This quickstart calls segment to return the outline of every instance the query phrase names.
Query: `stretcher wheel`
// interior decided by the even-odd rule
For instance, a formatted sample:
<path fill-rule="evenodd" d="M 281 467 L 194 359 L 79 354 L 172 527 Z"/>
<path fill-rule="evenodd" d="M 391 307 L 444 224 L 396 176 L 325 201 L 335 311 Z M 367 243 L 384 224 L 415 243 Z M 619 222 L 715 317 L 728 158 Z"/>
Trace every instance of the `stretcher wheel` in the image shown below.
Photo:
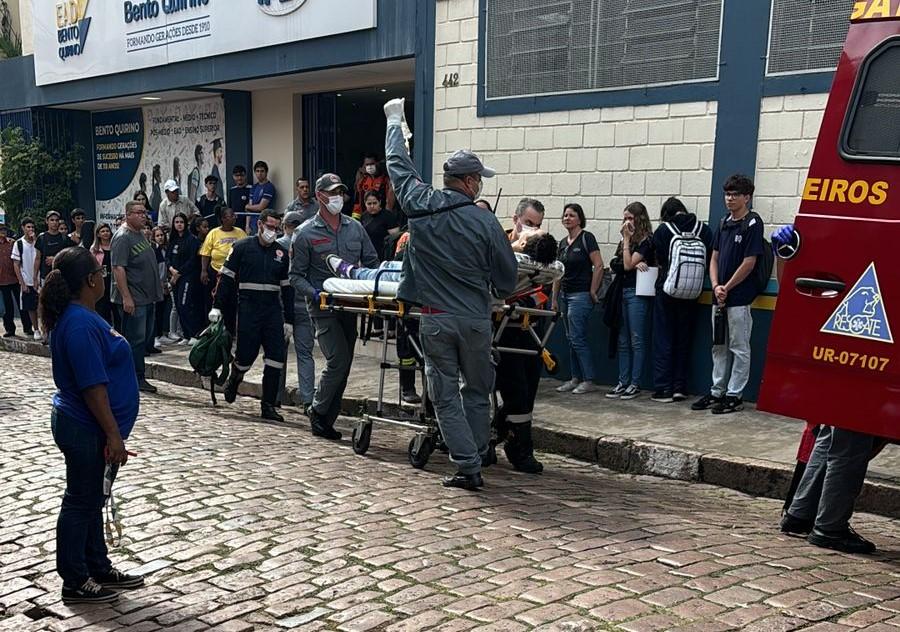
<path fill-rule="evenodd" d="M 371 436 L 372 432 L 372 423 L 362 423 L 354 427 L 352 433 L 352 447 L 354 452 L 359 455 L 364 455 L 370 447 Z"/>
<path fill-rule="evenodd" d="M 408 455 L 410 464 L 417 469 L 423 469 L 427 464 L 434 449 L 433 443 L 431 438 L 426 436 L 421 441 L 418 451 L 416 449 L 417 437 L 413 437 L 410 441 L 408 449 Z"/>

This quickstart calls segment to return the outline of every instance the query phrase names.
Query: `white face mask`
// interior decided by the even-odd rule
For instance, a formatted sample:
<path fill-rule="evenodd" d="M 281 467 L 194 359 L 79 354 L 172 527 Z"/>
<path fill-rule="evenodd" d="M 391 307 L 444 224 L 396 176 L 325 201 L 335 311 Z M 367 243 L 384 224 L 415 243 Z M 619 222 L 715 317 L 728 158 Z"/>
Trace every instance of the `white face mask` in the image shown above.
<path fill-rule="evenodd" d="M 274 242 L 277 236 L 276 231 L 268 228 L 263 228 L 260 234 L 261 238 L 265 243 L 270 244 Z"/>
<path fill-rule="evenodd" d="M 336 215 L 340 213 L 343 207 L 344 202 L 342 196 L 338 195 L 339 196 L 329 196 L 327 207 L 328 210 L 331 214 Z"/>
<path fill-rule="evenodd" d="M 377 169 L 376 165 L 366 165 L 365 168 L 366 173 L 370 175 L 375 175 L 377 171 Z"/>

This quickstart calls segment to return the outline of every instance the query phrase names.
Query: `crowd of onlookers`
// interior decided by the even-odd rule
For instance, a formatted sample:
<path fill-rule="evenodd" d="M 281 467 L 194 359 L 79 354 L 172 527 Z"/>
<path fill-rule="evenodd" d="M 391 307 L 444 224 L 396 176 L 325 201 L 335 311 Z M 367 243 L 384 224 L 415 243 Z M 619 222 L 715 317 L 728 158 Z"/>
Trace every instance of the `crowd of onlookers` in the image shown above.
<path fill-rule="evenodd" d="M 558 259 L 565 264 L 565 276 L 553 287 L 553 307 L 562 311 L 570 350 L 571 377 L 556 390 L 580 395 L 598 390 L 588 324 L 597 305 L 610 332 L 609 354 L 618 356 L 618 381 L 605 397 L 627 400 L 639 397 L 646 363 L 652 361 L 653 401 L 669 402 L 686 400 L 691 341 L 697 319 L 699 290 L 707 279 L 711 281 L 718 320 L 726 321 L 727 338 L 713 347 L 713 387 L 692 407 L 722 413 L 740 410 L 750 367 L 751 304 L 759 292 L 752 270 L 763 251 L 763 221 L 749 209 L 754 189 L 751 179 L 737 174 L 724 183 L 725 204 L 730 214 L 718 226 L 709 227 L 674 196 L 663 203 L 656 228 L 647 208 L 638 201 L 624 207 L 620 241 L 612 259 L 604 266 L 597 239 L 587 228 L 586 214 L 578 203 L 565 204 L 561 220 L 567 234 L 559 241 Z M 17 334 L 13 313 L 19 310 L 24 335 L 42 340 L 36 317 L 38 288 L 51 268 L 54 256 L 69 245 L 85 244 L 105 271 L 105 293 L 97 305 L 97 313 L 122 332 L 126 313 L 139 314 L 146 354 L 160 353 L 163 344 L 191 345 L 206 326 L 218 277 L 233 243 L 255 231 L 258 214 L 276 207 L 276 189 L 268 179 L 268 165 L 260 160 L 253 167 L 255 183 L 250 185 L 246 168 L 235 165 L 225 200 L 219 192 L 223 187 L 215 175 L 207 176 L 203 193 L 194 201 L 183 196 L 177 180 L 164 182 L 165 196 L 154 206 L 143 189 L 132 196 L 142 214 L 131 222 L 127 212 L 111 222 L 96 222 L 90 235 L 84 235 L 85 213 L 77 208 L 68 215 L 69 225 L 55 210 L 45 216 L 46 230 L 37 235 L 35 221 L 27 217 L 20 222 L 21 236 L 14 241 L 0 224 L 0 292 L 3 298 L 5 336 Z M 354 189 L 344 192 L 344 213 L 360 219 L 381 260 L 391 258 L 390 247 L 405 223 L 383 164 L 376 155 L 368 154 L 357 172 Z M 133 306 L 117 294 L 112 252 L 114 236 L 124 222 L 139 228 L 153 251 L 162 296 L 138 295 Z M 295 196 L 282 213 L 285 238 L 320 209 L 308 179 L 300 178 L 295 182 Z M 538 200 L 525 199 L 516 212 L 514 232 L 522 238 L 544 229 L 544 208 Z M 225 327 L 235 332 L 235 306 L 224 311 Z M 122 283 L 140 285 L 140 279 L 128 279 Z"/>

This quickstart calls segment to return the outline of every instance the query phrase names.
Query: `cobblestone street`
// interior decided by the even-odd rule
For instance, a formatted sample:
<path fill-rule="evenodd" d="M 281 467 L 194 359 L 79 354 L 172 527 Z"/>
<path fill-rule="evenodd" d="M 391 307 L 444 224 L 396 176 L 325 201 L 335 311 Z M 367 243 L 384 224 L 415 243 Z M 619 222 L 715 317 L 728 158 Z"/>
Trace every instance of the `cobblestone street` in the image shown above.
<path fill-rule="evenodd" d="M 0 353 L 0 413 L 5 434 L 0 446 L 0 630 L 287 630 L 561 630 L 813 630 L 820 632 L 863 629 L 900 632 L 900 528 L 889 519 L 859 514 L 854 525 L 879 546 L 880 554 L 865 559 L 824 551 L 777 533 L 778 503 L 704 485 L 614 474 L 574 460 L 542 455 L 546 472 L 537 478 L 512 472 L 504 461 L 488 470 L 482 493 L 443 490 L 438 478 L 452 470 L 439 452 L 423 472 L 409 467 L 406 450 L 409 434 L 377 427 L 367 457 L 354 456 L 347 439 L 337 444 L 312 439 L 305 416 L 286 408 L 287 424 L 268 424 L 255 419 L 259 402 L 245 398 L 212 411 L 204 391 L 160 384 L 160 395 L 142 398 L 142 412 L 128 448 L 139 453 L 120 473 L 116 489 L 126 539 L 111 555 L 121 569 L 148 574 L 148 587 L 124 594 L 114 607 L 66 607 L 59 601 L 60 581 L 54 570 L 54 527 L 64 482 L 63 462 L 49 432 L 50 363 L 47 359 Z"/>

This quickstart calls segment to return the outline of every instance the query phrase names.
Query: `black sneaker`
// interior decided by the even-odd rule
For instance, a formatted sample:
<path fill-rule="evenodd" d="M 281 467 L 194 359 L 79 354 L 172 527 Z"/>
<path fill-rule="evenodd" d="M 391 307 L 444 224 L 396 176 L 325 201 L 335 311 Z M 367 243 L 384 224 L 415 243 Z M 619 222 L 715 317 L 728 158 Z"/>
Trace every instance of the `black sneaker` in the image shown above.
<path fill-rule="evenodd" d="M 108 603 L 117 600 L 119 596 L 117 592 L 104 587 L 99 584 L 93 579 L 89 578 L 80 588 L 69 588 L 63 585 L 62 592 L 62 600 L 64 604 L 91 603 Z"/>
<path fill-rule="evenodd" d="M 154 394 L 158 392 L 157 387 L 151 384 L 144 378 L 139 378 L 138 383 L 139 387 L 139 391 Z"/>
<path fill-rule="evenodd" d="M 651 396 L 651 400 L 655 402 L 662 403 L 671 403 L 675 401 L 671 393 L 663 391 L 655 391 Z"/>
<path fill-rule="evenodd" d="M 442 478 L 442 485 L 445 487 L 450 487 L 463 489 L 473 491 L 483 486 L 483 480 L 480 473 L 468 474 L 458 473 L 453 476 Z"/>
<path fill-rule="evenodd" d="M 743 409 L 743 402 L 741 398 L 733 396 L 726 396 L 725 398 L 713 406 L 712 411 L 713 414 L 727 414 L 742 411 Z"/>
<path fill-rule="evenodd" d="M 722 401 L 724 398 L 714 396 L 710 394 L 706 394 L 691 405 L 691 409 L 697 411 L 708 409 Z"/>
<path fill-rule="evenodd" d="M 310 411 L 310 417 L 312 434 L 315 436 L 334 441 L 338 441 L 342 438 L 342 434 L 334 429 L 331 425 L 327 424 L 315 410 L 311 408 Z"/>
<path fill-rule="evenodd" d="M 816 546 L 853 554 L 873 554 L 876 550 L 876 546 L 855 532 L 852 528 L 848 526 L 847 530 L 842 533 L 830 534 L 823 532 L 815 527 L 807 537 L 807 541 Z"/>
<path fill-rule="evenodd" d="M 404 391 L 401 396 L 403 402 L 409 404 L 420 404 L 422 400 L 421 398 L 415 390 L 410 390 L 408 391 Z"/>
<path fill-rule="evenodd" d="M 780 528 L 782 533 L 797 535 L 808 535 L 813 529 L 813 521 L 800 519 L 793 516 L 786 512 L 781 519 Z"/>
<path fill-rule="evenodd" d="M 683 392 L 675 391 L 672 396 L 674 402 L 681 402 L 686 400 L 687 399 L 687 395 Z"/>
<path fill-rule="evenodd" d="M 641 392 L 640 388 L 634 384 L 628 386 L 620 396 L 619 399 L 624 400 L 631 400 L 636 398 L 640 396 Z"/>
<path fill-rule="evenodd" d="M 15 337 L 15 332 L 7 332 L 2 336 L 5 338 L 10 338 Z"/>
<path fill-rule="evenodd" d="M 93 580 L 103 587 L 110 589 L 129 589 L 138 588 L 144 586 L 145 580 L 143 576 L 135 575 L 128 575 L 112 567 L 107 573 L 101 574 L 94 574 Z"/>
<path fill-rule="evenodd" d="M 606 393 L 604 397 L 611 399 L 618 399 L 623 395 L 628 388 L 624 385 L 619 383 Z"/>

